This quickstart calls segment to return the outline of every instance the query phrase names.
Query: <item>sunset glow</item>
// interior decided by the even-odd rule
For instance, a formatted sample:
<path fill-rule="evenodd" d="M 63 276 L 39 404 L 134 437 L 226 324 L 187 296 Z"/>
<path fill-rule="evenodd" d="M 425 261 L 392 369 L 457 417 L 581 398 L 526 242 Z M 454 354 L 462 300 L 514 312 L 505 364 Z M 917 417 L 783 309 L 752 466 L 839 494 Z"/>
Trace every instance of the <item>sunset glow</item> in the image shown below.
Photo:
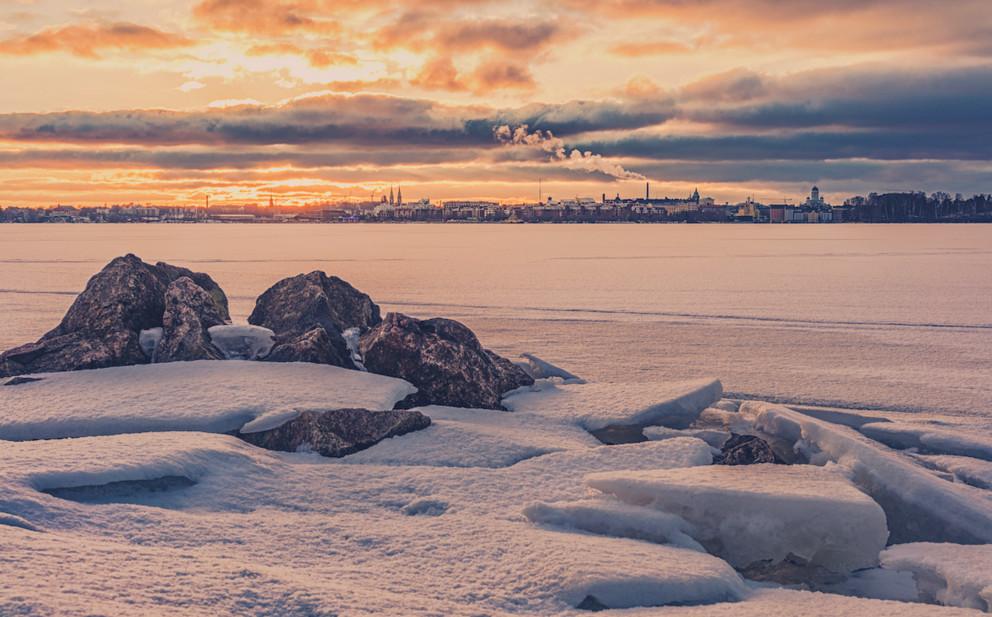
<path fill-rule="evenodd" d="M 409 199 L 489 198 L 510 201 L 536 201 L 540 178 L 545 195 L 566 196 L 639 193 L 647 179 L 658 194 L 686 195 L 696 189 L 719 200 L 798 198 L 814 183 L 836 198 L 874 190 L 985 191 L 992 169 L 988 136 L 974 129 L 992 122 L 988 101 L 992 88 L 992 14 L 985 0 L 960 0 L 952 12 L 925 0 L 810 1 L 740 0 L 516 0 L 511 2 L 380 0 L 144 0 L 126 5 L 116 1 L 12 0 L 0 8 L 0 205 L 143 203 L 166 205 L 276 201 L 281 204 L 363 200 L 399 185 Z"/>

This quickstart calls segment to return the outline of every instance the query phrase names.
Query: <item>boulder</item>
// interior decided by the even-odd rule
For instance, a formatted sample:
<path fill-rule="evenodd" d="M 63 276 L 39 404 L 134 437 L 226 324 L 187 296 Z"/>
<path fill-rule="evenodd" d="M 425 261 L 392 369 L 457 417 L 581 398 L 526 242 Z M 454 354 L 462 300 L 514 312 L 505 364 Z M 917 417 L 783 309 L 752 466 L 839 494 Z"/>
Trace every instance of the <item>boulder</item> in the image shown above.
<path fill-rule="evenodd" d="M 239 433 L 239 437 L 257 446 L 272 450 L 291 452 L 315 452 L 328 457 L 342 457 L 370 447 L 384 439 L 426 428 L 432 423 L 429 417 L 417 411 L 372 411 L 365 409 L 334 409 L 324 411 L 310 410 L 302 411 L 294 418 L 277 427 L 257 432 Z"/>
<path fill-rule="evenodd" d="M 283 361 L 316 362 L 354 369 L 359 368 L 349 351 L 342 332 L 355 327 L 363 331 L 379 323 L 381 319 L 378 306 L 368 296 L 341 279 L 317 271 L 280 280 L 262 294 L 248 320 L 250 324 L 267 328 L 276 333 L 276 345 L 265 361 Z"/>
<path fill-rule="evenodd" d="M 329 277 L 323 272 L 315 271 L 281 280 L 264 292 L 258 299 L 255 307 L 248 320 L 250 324 L 268 328 L 280 336 L 298 335 L 319 326 L 330 332 L 335 331 L 339 333 L 354 326 L 365 330 L 381 322 L 379 308 L 368 296 L 341 279 L 333 276 Z"/>
<path fill-rule="evenodd" d="M 165 305 L 162 335 L 153 354 L 153 362 L 158 363 L 178 361 L 209 360 L 224 359 L 223 353 L 212 344 L 208 328 L 224 324 L 226 319 L 212 296 L 189 277 L 184 276 L 170 283 L 165 294 Z"/>
<path fill-rule="evenodd" d="M 372 372 L 407 380 L 418 388 L 418 392 L 401 402 L 399 406 L 406 408 L 431 404 L 472 408 L 503 409 L 500 402 L 504 393 L 522 385 L 532 385 L 533 379 L 512 363 L 483 348 L 472 331 L 459 322 L 440 318 L 420 320 L 397 313 L 389 313 L 381 323 L 361 337 L 360 348 L 366 369 Z"/>
<path fill-rule="evenodd" d="M 726 441 L 721 450 L 721 454 L 715 462 L 725 465 L 748 465 L 764 463 L 776 463 L 781 464 L 782 462 L 765 440 L 753 435 L 732 434 L 730 439 Z"/>
<path fill-rule="evenodd" d="M 228 300 L 225 293 L 217 283 L 207 273 L 194 272 L 188 269 L 163 262 L 157 262 L 154 267 L 163 279 L 166 286 L 182 277 L 188 277 L 198 286 L 208 293 L 215 305 L 217 312 L 222 318 L 224 323 L 231 322 Z"/>
<path fill-rule="evenodd" d="M 29 373 L 77 370 L 148 363 L 148 359 L 140 344 L 140 331 L 161 327 L 165 308 L 165 292 L 170 282 L 190 271 L 165 264 L 149 265 L 134 255 L 130 254 L 114 259 L 89 280 L 83 292 L 77 297 L 59 325 L 36 342 L 18 347 L 0 355 L 0 377 Z M 207 285 L 217 286 L 208 276 L 190 272 L 191 278 L 209 281 Z M 218 286 L 211 297 L 224 296 Z M 220 313 L 226 317 L 226 296 Z"/>
<path fill-rule="evenodd" d="M 273 347 L 271 351 L 263 360 L 271 362 L 303 362 L 332 365 L 348 368 L 356 368 L 352 360 L 351 353 L 340 334 L 334 331 L 335 337 L 322 327 L 317 326 L 302 334 L 288 338 L 284 338 Z"/>

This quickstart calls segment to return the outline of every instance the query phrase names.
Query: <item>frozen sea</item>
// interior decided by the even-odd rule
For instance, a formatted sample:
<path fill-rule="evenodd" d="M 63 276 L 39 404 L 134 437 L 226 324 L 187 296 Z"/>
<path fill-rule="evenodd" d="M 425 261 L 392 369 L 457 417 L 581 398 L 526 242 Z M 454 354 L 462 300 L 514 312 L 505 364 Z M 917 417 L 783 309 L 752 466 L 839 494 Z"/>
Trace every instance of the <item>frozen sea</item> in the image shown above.
<path fill-rule="evenodd" d="M 532 351 L 583 376 L 603 382 L 677 380 L 719 375 L 729 396 L 836 407 L 992 417 L 992 225 L 381 225 L 0 225 L 0 349 L 33 340 L 56 324 L 88 278 L 113 257 L 131 251 L 148 261 L 164 260 L 210 273 L 228 291 L 235 320 L 245 320 L 260 292 L 282 277 L 317 269 L 341 276 L 369 294 L 387 310 L 459 319 L 475 330 L 486 345 L 507 355 Z"/>

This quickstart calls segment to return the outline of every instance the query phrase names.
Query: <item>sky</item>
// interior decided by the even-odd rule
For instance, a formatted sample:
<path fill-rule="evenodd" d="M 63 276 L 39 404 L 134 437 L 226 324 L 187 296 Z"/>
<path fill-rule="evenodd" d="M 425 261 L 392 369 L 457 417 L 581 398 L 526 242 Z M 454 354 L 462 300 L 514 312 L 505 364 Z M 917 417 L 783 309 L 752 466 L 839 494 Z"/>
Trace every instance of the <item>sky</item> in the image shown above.
<path fill-rule="evenodd" d="M 987 0 L 627 0 L 20 0 L 3 0 L 0 11 L 0 206 L 125 203 L 180 205 L 203 203 L 306 203 L 377 198 L 400 186 L 405 199 L 535 201 L 540 194 L 557 198 L 642 195 L 649 180 L 653 196 L 687 196 L 695 189 L 720 201 L 800 199 L 816 183 L 830 202 L 873 191 L 923 190 L 970 193 L 992 192 L 992 13 Z"/>

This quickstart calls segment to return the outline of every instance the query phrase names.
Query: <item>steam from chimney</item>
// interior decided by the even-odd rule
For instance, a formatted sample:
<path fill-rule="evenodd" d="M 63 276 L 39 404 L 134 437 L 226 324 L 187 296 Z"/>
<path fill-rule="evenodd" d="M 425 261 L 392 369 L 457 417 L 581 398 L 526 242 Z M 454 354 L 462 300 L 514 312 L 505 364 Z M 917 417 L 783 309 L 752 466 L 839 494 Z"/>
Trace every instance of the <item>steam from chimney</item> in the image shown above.
<path fill-rule="evenodd" d="M 538 129 L 531 132 L 525 123 L 514 128 L 504 124 L 493 127 L 493 134 L 496 141 L 506 146 L 513 146 L 538 148 L 549 154 L 549 161 L 559 163 L 567 168 L 602 173 L 621 180 L 645 180 L 643 175 L 627 170 L 620 165 L 591 152 L 574 149 L 569 150 L 562 139 L 554 136 L 550 130 L 543 131 Z"/>

